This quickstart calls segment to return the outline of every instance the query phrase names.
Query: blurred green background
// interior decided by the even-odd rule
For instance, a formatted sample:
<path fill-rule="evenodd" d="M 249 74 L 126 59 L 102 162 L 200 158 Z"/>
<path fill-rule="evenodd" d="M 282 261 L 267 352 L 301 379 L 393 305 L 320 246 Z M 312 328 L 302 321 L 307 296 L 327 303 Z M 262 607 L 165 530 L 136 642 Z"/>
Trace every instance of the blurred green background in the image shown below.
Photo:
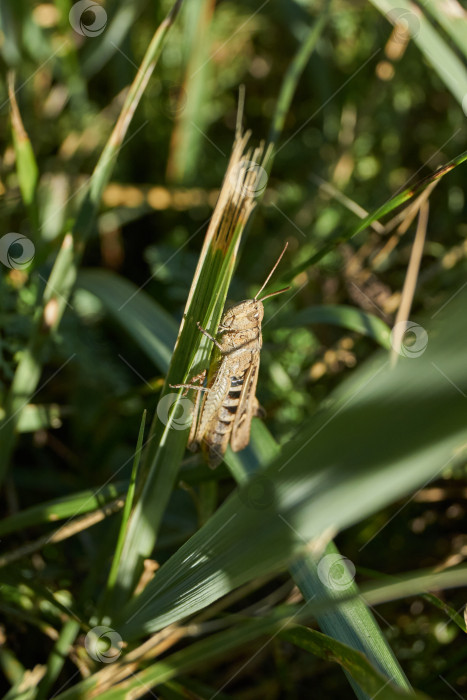
<path fill-rule="evenodd" d="M 359 225 L 355 205 L 370 213 L 465 150 L 465 115 L 459 95 L 466 86 L 467 10 L 455 1 L 447 24 L 427 2 L 399 8 L 414 38 L 422 36 L 432 60 L 401 26 L 392 26 L 381 3 L 332 1 L 328 21 L 305 68 L 284 125 L 267 189 L 248 231 L 228 297 L 235 302 L 254 295 L 287 240 L 286 272 L 312 256 L 331 237 Z M 244 127 L 251 130 L 254 145 L 268 136 L 281 83 L 299 44 L 326 3 L 279 0 L 256 5 L 245 2 L 191 0 L 182 7 L 122 145 L 83 256 L 82 268 L 107 269 L 143 288 L 179 325 L 207 226 L 222 181 L 234 139 L 240 85 L 245 85 Z M 70 28 L 70 1 L 36 2 L 18 0 L 1 4 L 0 159 L 1 235 L 17 231 L 35 242 L 35 274 L 0 266 L 0 394 L 4 405 L 18 360 L 31 334 L 37 304 L 65 233 L 75 219 L 88 180 L 118 116 L 126 92 L 155 30 L 171 8 L 171 2 L 108 1 L 94 36 L 82 34 L 95 20 Z M 143 408 L 153 415 L 164 378 L 126 330 L 79 281 L 56 336 L 45 348 L 40 388 L 33 402 L 44 409 L 22 427 L 2 503 L 5 516 L 45 501 L 114 481 L 128 481 L 134 448 Z M 321 321 L 300 324 L 298 312 L 311 306 L 350 304 L 393 326 L 416 230 L 414 224 L 402 235 L 368 228 L 295 277 L 294 295 L 267 300 L 258 398 L 267 411 L 267 425 L 280 444 L 286 443 L 336 386 L 378 348 L 375 338 Z M 360 568 L 389 574 L 415 568 L 441 566 L 453 556 L 465 558 L 465 474 L 446 472 L 438 485 L 423 490 L 366 548 L 360 547 L 398 508 L 393 505 L 343 533 L 337 543 Z M 380 606 L 377 617 L 412 684 L 438 698 L 455 698 L 439 674 L 461 694 L 467 692 L 467 675 L 461 670 L 466 654 L 461 633 L 443 614 L 419 598 Z M 433 314 L 466 280 L 465 170 L 461 165 L 441 179 L 431 195 L 427 237 L 411 315 Z M 351 690 L 330 665 L 278 640 L 228 688 L 242 698 L 254 697 L 248 688 L 263 683 L 264 697 L 307 698 L 311 682 L 317 697 L 347 697 Z M 77 593 L 84 580 L 90 592 L 106 573 L 95 568 L 89 581 L 89 563 L 98 561 L 115 534 L 112 518 L 61 546 L 47 545 L 45 561 L 38 552 L 32 566 L 42 584 Z M 200 524 L 195 485 L 180 481 L 164 519 L 157 560 L 166 559 Z M 37 189 L 26 203 L 13 142 L 7 72 L 14 71 L 15 99 L 38 166 Z M 38 630 L 31 634 L 22 622 L 8 642 L 26 665 L 44 661 L 45 653 L 38 654 Z M 460 66 L 459 74 L 443 81 L 443 47 L 422 33 L 426 17 Z M 10 536 L 9 549 L 41 535 L 40 526 Z M 233 489 L 227 477 L 220 481 L 222 498 Z M 461 609 L 464 597 L 456 592 L 449 605 Z M 198 480 L 209 478 L 205 466 L 199 461 Z"/>

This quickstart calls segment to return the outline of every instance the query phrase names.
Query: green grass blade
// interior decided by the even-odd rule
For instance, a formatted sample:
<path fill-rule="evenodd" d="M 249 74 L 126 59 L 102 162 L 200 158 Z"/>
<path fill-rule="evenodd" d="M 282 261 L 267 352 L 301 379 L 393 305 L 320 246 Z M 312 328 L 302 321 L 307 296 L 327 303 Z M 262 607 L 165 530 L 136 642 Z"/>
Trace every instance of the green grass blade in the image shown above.
<path fill-rule="evenodd" d="M 445 31 L 463 54 L 467 57 L 467 23 L 465 15 L 462 10 L 454 5 L 450 6 L 446 3 L 440 3 L 436 0 L 424 0 L 424 7 L 433 17 Z"/>
<path fill-rule="evenodd" d="M 401 668 L 386 639 L 365 602 L 358 594 L 358 588 L 353 580 L 343 591 L 325 585 L 318 573 L 318 560 L 310 553 L 305 553 L 289 567 L 289 571 L 305 600 L 310 603 L 314 600 L 331 599 L 337 600 L 353 592 L 356 597 L 339 605 L 325 613 L 317 613 L 316 618 L 323 632 L 335 639 L 364 654 L 375 667 L 392 679 L 395 684 L 402 688 L 409 688 L 410 686 Z M 254 420 L 252 428 L 252 434 L 249 449 L 237 454 L 229 453 L 228 466 L 240 485 L 244 483 L 256 473 L 261 477 L 262 469 L 271 460 L 279 454 L 279 448 L 262 421 Z M 268 485 L 259 478 L 256 482 L 257 490 L 253 497 L 258 504 L 268 495 Z M 363 700 L 369 697 L 357 684 L 348 671 L 344 668 L 357 696 Z M 325 551 L 325 555 L 340 555 L 334 544 L 330 542 Z M 232 469 L 232 461 L 236 466 L 236 470 Z M 242 476 L 237 478 L 238 470 Z"/>
<path fill-rule="evenodd" d="M 366 696 L 373 698 L 377 696 L 383 700 L 397 700 L 401 698 L 415 698 L 427 700 L 428 696 L 419 692 L 409 692 L 394 687 L 388 684 L 388 679 L 375 669 L 367 660 L 364 655 L 352 648 L 316 631 L 296 625 L 279 633 L 280 638 L 298 646 L 325 660 L 331 658 L 342 666 L 351 676 L 358 685 L 364 689 Z"/>
<path fill-rule="evenodd" d="M 286 627 L 291 616 L 295 619 L 298 610 L 292 606 L 288 606 L 263 617 L 243 622 L 231 629 L 215 634 L 204 640 L 192 643 L 187 648 L 177 652 L 154 664 L 115 687 L 105 692 L 100 692 L 99 697 L 109 700 L 123 700 L 131 696 L 131 689 L 142 688 L 149 689 L 180 675 L 200 668 L 203 664 L 208 666 L 230 656 L 233 650 L 240 649 L 264 636 L 270 637 Z M 95 675 L 56 697 L 56 700 L 80 700 L 92 691 L 96 692 L 99 680 Z"/>
<path fill-rule="evenodd" d="M 318 41 L 322 34 L 327 21 L 329 17 L 329 12 L 330 2 L 328 1 L 318 18 L 309 30 L 289 66 L 283 80 L 272 120 L 268 139 L 270 143 L 276 145 L 284 127 L 286 117 L 291 105 L 300 78 L 315 48 Z"/>
<path fill-rule="evenodd" d="M 114 500 L 125 493 L 128 486 L 126 482 L 118 482 L 114 484 L 109 484 L 99 488 L 79 492 L 34 506 L 14 514 L 0 521 L 0 537 L 18 531 L 44 523 L 54 523 L 61 520 L 78 516 L 95 510 Z"/>
<path fill-rule="evenodd" d="M 291 565 L 290 571 L 296 583 L 307 601 L 328 599 L 336 601 L 353 593 L 355 597 L 340 604 L 329 611 L 316 614 L 316 618 L 321 629 L 331 638 L 346 645 L 371 663 L 373 667 L 389 677 L 398 688 L 410 689 L 410 685 L 393 652 L 367 604 L 360 594 L 358 587 L 353 581 L 348 583 L 344 591 L 326 586 L 320 578 L 318 569 L 319 561 L 310 554 L 306 554 Z M 344 664 L 344 670 L 358 698 L 369 698 L 367 686 L 359 682 Z M 346 560 L 331 541 L 326 548 L 323 556 L 333 556 L 335 561 Z"/>
<path fill-rule="evenodd" d="M 76 620 L 72 619 L 65 622 L 60 632 L 60 636 L 56 642 L 47 662 L 46 673 L 38 685 L 37 692 L 35 696 L 36 700 L 43 700 L 50 697 L 51 690 L 63 667 L 72 646 L 80 630 L 80 624 Z"/>
<path fill-rule="evenodd" d="M 361 599 L 356 599 L 317 619 L 325 632 L 345 643 L 352 644 L 364 651 L 374 664 L 380 663 L 381 668 L 404 686 L 404 676 L 373 617 Z M 117 308 L 137 289 L 111 273 L 104 273 L 104 284 L 110 274 L 109 287 L 103 294 L 101 285 L 81 284 L 84 272 L 78 278 L 78 285 L 96 293 L 127 330 L 150 359 L 160 366 L 159 353 L 154 349 L 155 340 L 150 336 L 160 335 L 159 308 L 154 301 L 141 292 L 119 313 Z M 306 323 L 330 323 L 369 335 L 385 347 L 389 347 L 389 328 L 375 316 L 350 307 L 332 307 L 307 308 L 285 325 L 294 325 Z M 278 454 L 279 448 L 271 437 L 265 425 L 260 421 L 254 421 L 251 444 L 247 450 L 239 454 L 229 453 L 227 463 L 237 482 L 241 484 L 257 471 L 259 463 L 266 463 Z M 292 568 L 291 572 L 307 600 L 326 590 L 316 573 L 316 566 L 311 556 L 301 558 Z M 166 352 L 170 353 L 174 340 L 167 339 Z M 128 319 L 122 320 L 120 313 L 126 315 L 128 310 Z M 102 279 L 98 273 L 98 283 Z"/>
<path fill-rule="evenodd" d="M 15 151 L 18 181 L 23 201 L 28 210 L 33 227 L 36 228 L 38 224 L 38 217 L 36 195 L 39 176 L 39 171 L 31 142 L 23 124 L 16 98 L 14 84 L 14 73 L 10 73 L 8 77 L 8 87 L 11 115 L 13 142 Z"/>
<path fill-rule="evenodd" d="M 205 134 L 212 116 L 206 106 L 212 98 L 208 91 L 213 82 L 210 75 L 212 70 L 210 58 L 211 46 L 210 34 L 214 3 L 210 0 L 195 0 L 185 6 L 183 46 L 187 57 L 183 86 L 178 97 L 179 103 L 175 108 L 176 117 L 171 139 L 171 148 L 168 164 L 168 178 L 176 182 L 190 181 L 193 177 L 201 148 L 204 144 Z"/>
<path fill-rule="evenodd" d="M 76 286 L 85 289 L 99 298 L 105 308 L 133 339 L 161 371 L 166 372 L 168 368 L 177 336 L 177 325 L 165 310 L 160 307 L 158 303 L 132 283 L 110 271 L 104 270 L 84 270 L 79 273 Z"/>
<path fill-rule="evenodd" d="M 123 549 L 124 541 L 127 530 L 135 493 L 137 474 L 140 461 L 147 413 L 145 409 L 143 413 L 136 447 L 130 481 L 123 511 L 119 534 L 107 582 L 106 591 L 104 597 L 103 608 L 104 614 L 116 583 L 118 570 Z"/>

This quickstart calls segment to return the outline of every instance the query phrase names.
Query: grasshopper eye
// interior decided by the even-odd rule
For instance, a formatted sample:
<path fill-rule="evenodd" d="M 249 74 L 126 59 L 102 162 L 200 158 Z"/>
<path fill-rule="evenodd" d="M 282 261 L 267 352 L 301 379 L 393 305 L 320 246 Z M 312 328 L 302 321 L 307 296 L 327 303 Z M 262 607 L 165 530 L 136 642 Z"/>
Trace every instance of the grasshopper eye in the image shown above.
<path fill-rule="evenodd" d="M 247 318 L 251 321 L 254 321 L 258 319 L 259 317 L 259 313 L 257 310 L 256 312 L 248 314 Z"/>

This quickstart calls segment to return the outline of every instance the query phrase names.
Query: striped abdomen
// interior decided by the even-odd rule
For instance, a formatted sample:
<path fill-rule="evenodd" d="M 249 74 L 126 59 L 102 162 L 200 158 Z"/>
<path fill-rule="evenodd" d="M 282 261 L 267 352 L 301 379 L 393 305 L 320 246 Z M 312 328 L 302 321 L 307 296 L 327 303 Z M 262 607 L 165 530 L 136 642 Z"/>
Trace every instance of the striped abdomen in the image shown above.
<path fill-rule="evenodd" d="M 233 424 L 239 403 L 245 377 L 246 371 L 243 371 L 239 376 L 235 376 L 231 379 L 228 393 L 222 403 L 212 431 L 205 438 L 205 450 L 207 454 L 210 466 L 213 468 L 219 464 L 222 460 L 230 440 Z"/>

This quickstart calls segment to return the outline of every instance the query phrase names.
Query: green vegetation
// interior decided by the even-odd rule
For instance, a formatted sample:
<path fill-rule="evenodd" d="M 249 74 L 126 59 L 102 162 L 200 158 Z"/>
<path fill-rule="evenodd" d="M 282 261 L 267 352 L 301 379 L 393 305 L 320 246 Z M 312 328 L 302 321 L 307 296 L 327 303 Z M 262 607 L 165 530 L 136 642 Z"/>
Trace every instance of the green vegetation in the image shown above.
<path fill-rule="evenodd" d="M 0 4 L 1 229 L 0 234 L 0 475 L 4 518 L 0 523 L 0 667 L 7 699 L 194 698 L 449 698 L 466 693 L 463 605 L 467 573 L 465 559 L 466 325 L 465 120 L 467 109 L 467 12 L 456 2 L 389 0 L 262 3 L 191 1 L 23 2 Z M 196 324 L 215 332 L 226 303 L 254 297 L 287 240 L 288 249 L 266 290 L 291 289 L 266 301 L 258 396 L 267 418 L 253 420 L 250 444 L 213 471 L 186 447 L 195 393 L 173 389 L 208 367 L 212 346 Z"/>

